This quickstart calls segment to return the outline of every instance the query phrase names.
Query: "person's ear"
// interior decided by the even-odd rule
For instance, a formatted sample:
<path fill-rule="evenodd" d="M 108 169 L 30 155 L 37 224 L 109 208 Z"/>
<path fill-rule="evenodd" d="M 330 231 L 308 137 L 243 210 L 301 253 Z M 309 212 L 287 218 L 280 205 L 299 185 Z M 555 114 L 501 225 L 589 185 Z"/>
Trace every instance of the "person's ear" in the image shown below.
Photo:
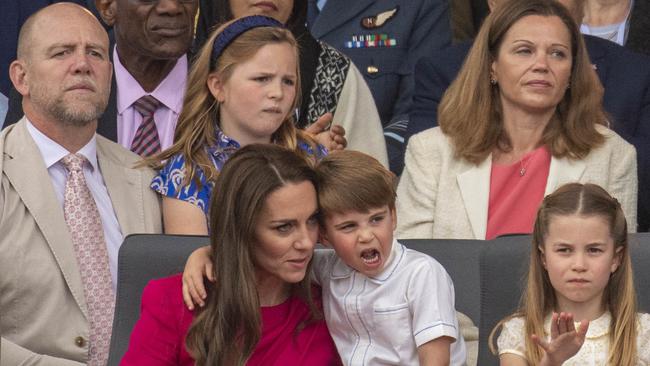
<path fill-rule="evenodd" d="M 329 240 L 326 232 L 322 225 L 319 231 L 319 242 L 325 246 L 331 248 L 332 248 L 332 246 Z"/>
<path fill-rule="evenodd" d="M 222 103 L 225 101 L 225 95 L 224 91 L 223 84 L 220 77 L 216 73 L 212 73 L 208 75 L 207 84 L 208 88 L 213 96 L 217 102 Z"/>
<path fill-rule="evenodd" d="M 622 260 L 622 256 L 623 246 L 619 246 L 619 247 L 615 249 L 615 251 L 613 261 L 611 267 L 611 273 L 613 273 L 618 269 L 620 265 Z"/>
<path fill-rule="evenodd" d="M 495 65 L 496 61 L 492 61 L 490 68 L 490 75 L 489 80 L 490 78 L 490 84 L 495 85 L 498 83 L 497 74 L 495 70 Z"/>
<path fill-rule="evenodd" d="M 397 222 L 396 209 L 397 208 L 394 207 L 390 208 L 390 213 L 392 221 L 392 230 L 394 231 L 396 230 Z"/>
<path fill-rule="evenodd" d="M 10 64 L 9 71 L 9 75 L 12 82 L 16 90 L 23 96 L 28 96 L 29 92 L 28 74 L 25 62 L 20 60 L 15 60 Z"/>
<path fill-rule="evenodd" d="M 116 9 L 117 5 L 115 0 L 95 0 L 95 5 L 101 18 L 107 26 L 112 26 L 115 24 L 116 16 Z"/>
<path fill-rule="evenodd" d="M 541 260 L 542 264 L 545 270 L 546 268 L 547 270 L 547 264 L 546 262 L 544 249 L 540 246 L 538 246 L 539 256 Z"/>

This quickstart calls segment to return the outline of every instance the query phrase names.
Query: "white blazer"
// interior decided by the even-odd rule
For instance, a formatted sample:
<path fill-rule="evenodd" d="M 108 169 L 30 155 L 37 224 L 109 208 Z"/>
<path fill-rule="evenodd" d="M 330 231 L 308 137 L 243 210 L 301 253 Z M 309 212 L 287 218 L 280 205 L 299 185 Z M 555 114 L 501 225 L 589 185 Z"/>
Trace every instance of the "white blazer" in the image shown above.
<path fill-rule="evenodd" d="M 405 157 L 405 167 L 397 191 L 397 210 L 398 216 L 397 235 L 398 239 L 427 238 L 484 239 L 486 235 L 492 159 L 491 155 L 478 165 L 455 157 L 451 141 L 442 132 L 438 126 L 414 135 L 409 141 Z M 607 127 L 598 126 L 599 131 L 606 137 L 605 143 L 592 151 L 582 160 L 552 157 L 545 192 L 546 196 L 562 185 L 571 182 L 592 183 L 600 185 L 621 202 L 630 231 L 636 231 L 637 183 L 636 149 Z"/>

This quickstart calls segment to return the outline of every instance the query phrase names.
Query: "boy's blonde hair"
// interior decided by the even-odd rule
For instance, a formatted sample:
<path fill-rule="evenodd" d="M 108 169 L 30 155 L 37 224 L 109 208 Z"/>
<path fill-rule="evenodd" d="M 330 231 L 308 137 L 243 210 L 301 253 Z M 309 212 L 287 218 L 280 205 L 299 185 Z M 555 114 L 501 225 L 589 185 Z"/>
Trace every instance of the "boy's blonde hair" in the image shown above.
<path fill-rule="evenodd" d="M 366 212 L 372 209 L 387 205 L 394 211 L 396 195 L 396 177 L 373 157 L 357 151 L 345 150 L 335 152 L 323 159 L 316 167 L 317 174 L 319 206 L 323 217 L 336 213 L 343 213 L 351 211 Z"/>
<path fill-rule="evenodd" d="M 603 306 L 612 313 L 609 335 L 609 352 L 607 365 L 635 365 L 637 356 L 636 338 L 637 332 L 637 308 L 631 261 L 629 251 L 627 224 L 623 211 L 619 202 L 598 185 L 590 184 L 570 183 L 559 188 L 544 199 L 538 211 L 533 233 L 529 270 L 527 280 L 526 289 L 522 296 L 520 308 L 518 312 L 500 322 L 490 334 L 489 345 L 493 353 L 497 353 L 493 341 L 494 334 L 499 331 L 504 322 L 514 317 L 523 317 L 525 324 L 525 342 L 526 358 L 529 364 L 538 364 L 543 356 L 542 350 L 530 339 L 531 334 L 544 335 L 543 325 L 545 316 L 553 311 L 557 311 L 557 297 L 542 262 L 542 251 L 552 218 L 573 215 L 602 217 L 608 224 L 616 255 L 620 256 L 620 264 L 615 272 L 611 275 L 603 295 Z"/>

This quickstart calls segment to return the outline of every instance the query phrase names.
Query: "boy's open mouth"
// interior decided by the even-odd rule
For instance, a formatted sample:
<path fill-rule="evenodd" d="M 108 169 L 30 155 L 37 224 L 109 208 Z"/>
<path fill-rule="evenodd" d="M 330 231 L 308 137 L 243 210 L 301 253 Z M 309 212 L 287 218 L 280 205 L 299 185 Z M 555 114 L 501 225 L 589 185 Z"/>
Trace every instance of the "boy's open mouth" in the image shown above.
<path fill-rule="evenodd" d="M 361 252 L 361 258 L 365 264 L 370 265 L 377 264 L 380 260 L 380 254 L 378 250 L 374 249 L 367 249 Z"/>

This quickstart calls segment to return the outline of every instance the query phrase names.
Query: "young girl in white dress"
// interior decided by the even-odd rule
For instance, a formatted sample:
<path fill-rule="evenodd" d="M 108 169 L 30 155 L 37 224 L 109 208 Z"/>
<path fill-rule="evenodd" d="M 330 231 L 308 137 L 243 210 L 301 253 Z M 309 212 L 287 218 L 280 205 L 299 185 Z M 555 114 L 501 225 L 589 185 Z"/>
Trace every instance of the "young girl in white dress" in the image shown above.
<path fill-rule="evenodd" d="M 650 365 L 650 315 L 638 313 L 627 236 L 627 224 L 619 202 L 598 185 L 571 183 L 563 186 L 544 199 L 538 212 L 534 228 L 529 269 L 525 294 L 519 311 L 500 322 L 490 336 L 490 346 L 495 353 L 493 338 L 500 330 L 497 342 L 500 365 L 617 365 Z"/>

